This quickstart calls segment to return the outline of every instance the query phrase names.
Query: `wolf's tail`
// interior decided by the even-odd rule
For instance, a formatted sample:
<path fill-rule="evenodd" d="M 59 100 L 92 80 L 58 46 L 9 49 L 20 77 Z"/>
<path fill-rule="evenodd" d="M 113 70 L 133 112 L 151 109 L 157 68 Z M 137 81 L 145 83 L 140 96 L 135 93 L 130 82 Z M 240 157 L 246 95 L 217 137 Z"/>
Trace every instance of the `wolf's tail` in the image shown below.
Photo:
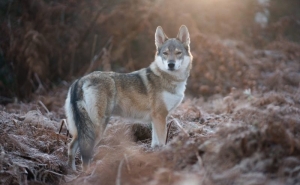
<path fill-rule="evenodd" d="M 70 93 L 70 101 L 72 109 L 73 114 L 73 118 L 76 126 L 78 135 L 79 147 L 82 159 L 83 165 L 83 166 L 87 166 L 89 163 L 92 156 L 93 146 L 94 148 L 95 136 L 94 125 L 91 120 L 87 112 L 83 103 L 83 92 L 82 88 L 78 86 L 79 80 L 78 80 L 74 82 L 74 83 Z"/>

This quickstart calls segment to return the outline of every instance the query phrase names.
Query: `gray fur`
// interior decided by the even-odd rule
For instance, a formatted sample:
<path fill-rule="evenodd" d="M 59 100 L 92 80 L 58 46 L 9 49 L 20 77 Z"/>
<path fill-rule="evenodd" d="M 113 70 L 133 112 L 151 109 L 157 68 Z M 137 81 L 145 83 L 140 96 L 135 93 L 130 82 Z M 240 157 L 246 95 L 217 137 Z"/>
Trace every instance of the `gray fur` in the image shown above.
<path fill-rule="evenodd" d="M 162 28 L 158 27 L 155 34 L 155 43 L 157 47 L 157 53 L 154 60 L 149 67 L 130 73 L 123 73 L 105 72 L 97 71 L 89 74 L 77 80 L 71 85 L 66 101 L 65 105 L 68 127 L 73 137 L 68 150 L 69 159 L 68 163 L 75 171 L 75 154 L 79 146 L 84 168 L 87 167 L 92 157 L 93 149 L 96 140 L 101 138 L 111 115 L 116 115 L 125 117 L 147 123 L 152 123 L 153 129 L 151 146 L 164 145 L 166 138 L 166 118 L 170 112 L 180 104 L 184 96 L 186 82 L 189 75 L 192 64 L 192 56 L 189 49 L 189 43 L 190 43 L 188 30 L 185 26 L 181 26 L 177 38 L 173 38 L 169 39 L 164 33 Z M 172 70 L 169 64 L 174 62 L 174 67 Z"/>

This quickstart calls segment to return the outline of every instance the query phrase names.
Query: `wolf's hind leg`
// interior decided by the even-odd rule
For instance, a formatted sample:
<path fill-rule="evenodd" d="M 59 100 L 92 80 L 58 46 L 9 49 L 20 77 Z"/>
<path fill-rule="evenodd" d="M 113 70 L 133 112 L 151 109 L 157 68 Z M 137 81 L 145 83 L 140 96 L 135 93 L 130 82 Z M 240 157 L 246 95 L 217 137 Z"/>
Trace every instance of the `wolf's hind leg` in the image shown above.
<path fill-rule="evenodd" d="M 81 151 L 82 163 L 83 171 L 87 171 L 86 170 L 89 165 L 93 155 L 93 150 L 95 145 L 102 137 L 109 119 L 110 114 L 112 109 L 105 100 L 101 101 L 97 100 L 99 101 L 95 101 L 95 104 L 96 105 L 90 104 L 91 107 L 95 107 L 96 112 L 88 112 L 88 119 L 84 120 L 86 121 L 85 126 L 88 131 L 84 135 L 82 134 L 80 138 L 80 143 L 79 143 Z M 98 105 L 96 103 L 100 103 Z"/>
<path fill-rule="evenodd" d="M 88 83 L 83 86 L 84 91 L 83 98 L 85 103 L 84 105 L 84 109 L 81 111 L 85 121 L 84 125 L 85 129 L 85 133 L 79 136 L 80 140 L 79 144 L 80 146 L 83 164 L 83 168 L 88 167 L 93 154 L 93 149 L 96 141 L 97 141 L 101 138 L 103 134 L 112 111 L 114 106 L 115 90 L 115 86 L 113 78 L 109 76 L 104 75 L 100 75 L 97 79 L 100 83 Z"/>
<path fill-rule="evenodd" d="M 93 126 L 93 130 L 91 129 L 89 129 L 90 131 L 88 135 L 89 135 L 89 137 L 85 139 L 83 137 L 81 143 L 82 146 L 80 147 L 81 149 L 82 165 L 83 171 L 87 171 L 86 170 L 90 164 L 91 158 L 92 160 L 93 151 L 95 144 L 98 141 L 102 138 L 104 132 L 109 119 L 108 118 L 110 117 L 105 115 L 105 109 L 104 111 L 98 110 L 99 114 L 98 113 L 97 118 L 93 117 L 94 119 L 92 120 L 97 120 L 97 122 L 95 123 L 89 124 L 87 125 Z"/>
<path fill-rule="evenodd" d="M 77 135 L 74 135 L 71 142 L 69 143 L 68 150 L 68 166 L 72 168 L 74 170 L 76 170 L 75 163 L 75 156 L 79 146 L 78 137 Z"/>
<path fill-rule="evenodd" d="M 84 171 L 85 171 L 89 165 L 93 154 L 93 150 L 95 141 L 95 127 L 89 118 L 85 122 L 86 126 L 81 129 L 87 130 L 85 132 L 81 133 L 81 135 L 79 137 L 79 145 L 82 161 L 83 172 Z"/>

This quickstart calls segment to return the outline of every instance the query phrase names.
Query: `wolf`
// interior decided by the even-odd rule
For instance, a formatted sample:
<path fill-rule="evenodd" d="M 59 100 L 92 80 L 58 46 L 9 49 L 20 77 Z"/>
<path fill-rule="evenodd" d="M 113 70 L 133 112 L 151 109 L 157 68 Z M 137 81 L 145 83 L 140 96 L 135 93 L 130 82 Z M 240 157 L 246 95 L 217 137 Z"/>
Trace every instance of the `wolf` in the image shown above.
<path fill-rule="evenodd" d="M 166 122 L 168 114 L 180 104 L 183 99 L 187 81 L 192 67 L 192 56 L 190 50 L 190 35 L 186 26 L 182 24 L 176 38 L 168 38 L 164 32 L 161 26 L 158 26 L 155 33 L 155 38 L 156 52 L 154 61 L 148 67 L 129 73 L 104 72 L 98 71 L 93 72 L 77 80 L 70 86 L 65 103 L 65 110 L 67 118 L 67 126 L 72 136 L 72 140 L 68 146 L 68 165 L 75 171 L 75 155 L 79 147 L 84 171 L 89 164 L 92 157 L 95 141 L 102 136 L 108 123 L 110 116 L 115 115 L 152 124 L 152 136 L 151 147 L 160 146 L 165 145 L 167 135 Z"/>

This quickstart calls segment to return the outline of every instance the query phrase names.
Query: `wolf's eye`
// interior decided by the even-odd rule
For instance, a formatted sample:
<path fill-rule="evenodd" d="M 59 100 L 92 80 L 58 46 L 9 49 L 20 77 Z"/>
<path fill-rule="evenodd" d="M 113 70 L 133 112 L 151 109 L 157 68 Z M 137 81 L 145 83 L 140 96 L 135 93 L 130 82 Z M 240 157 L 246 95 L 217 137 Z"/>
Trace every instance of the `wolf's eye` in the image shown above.
<path fill-rule="evenodd" d="M 175 55 L 181 55 L 183 53 L 179 51 L 175 53 L 177 54 Z"/>
<path fill-rule="evenodd" d="M 163 55 L 168 55 L 168 52 L 163 52 Z"/>

